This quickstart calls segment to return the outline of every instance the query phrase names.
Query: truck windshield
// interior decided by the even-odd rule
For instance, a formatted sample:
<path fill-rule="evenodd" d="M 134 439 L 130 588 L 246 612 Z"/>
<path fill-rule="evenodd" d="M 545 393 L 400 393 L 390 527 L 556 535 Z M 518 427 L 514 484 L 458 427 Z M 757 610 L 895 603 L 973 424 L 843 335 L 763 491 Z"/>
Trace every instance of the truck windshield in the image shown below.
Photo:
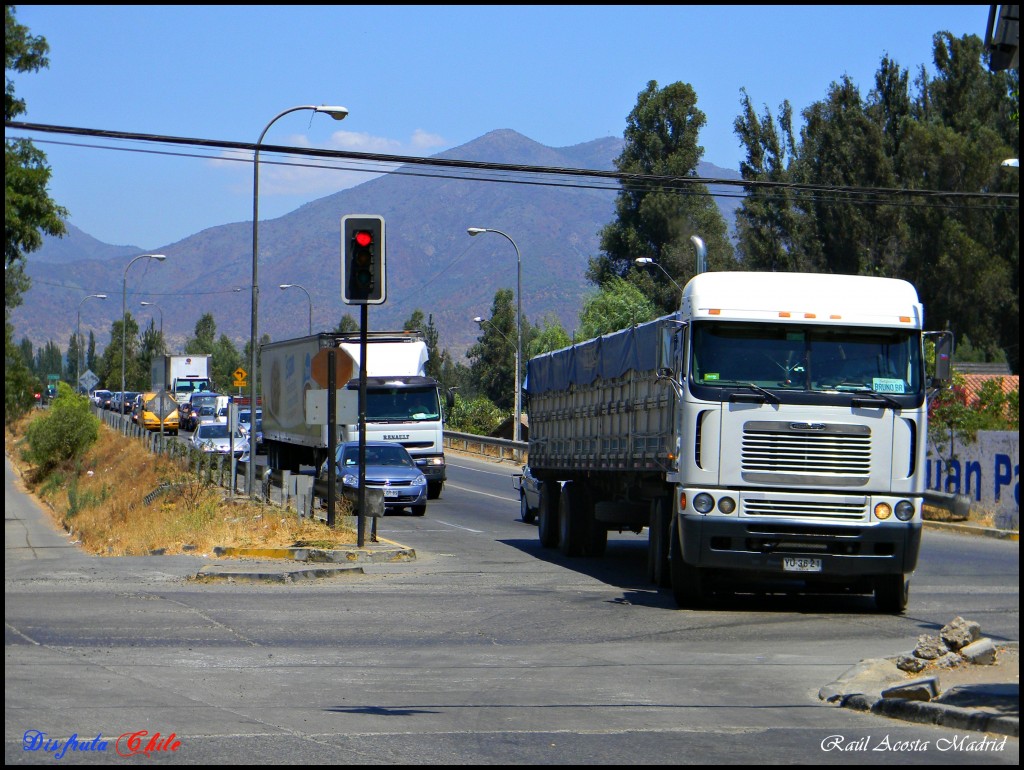
<path fill-rule="evenodd" d="M 366 416 L 368 421 L 435 421 L 440 419 L 440 412 L 437 391 L 434 387 L 394 387 L 390 388 L 375 388 L 367 391 Z"/>
<path fill-rule="evenodd" d="M 690 381 L 694 385 L 796 390 L 823 392 L 870 392 L 903 395 L 919 393 L 923 384 L 918 331 L 907 329 L 848 327 L 760 323 L 702 322 L 693 324 Z"/>

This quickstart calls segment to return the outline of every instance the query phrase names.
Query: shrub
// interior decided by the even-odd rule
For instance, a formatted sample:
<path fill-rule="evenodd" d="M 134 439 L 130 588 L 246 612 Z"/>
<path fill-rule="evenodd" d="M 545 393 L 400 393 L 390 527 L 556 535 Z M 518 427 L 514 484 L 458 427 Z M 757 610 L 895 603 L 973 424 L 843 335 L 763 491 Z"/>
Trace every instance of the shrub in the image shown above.
<path fill-rule="evenodd" d="M 486 436 L 490 434 L 511 414 L 500 409 L 484 396 L 478 396 L 469 402 L 456 393 L 455 402 L 448 419 L 448 427 L 452 430 L 477 435 Z"/>
<path fill-rule="evenodd" d="M 35 466 L 39 474 L 46 474 L 63 464 L 81 457 L 98 438 L 100 421 L 90 411 L 88 398 L 74 393 L 68 384 L 60 382 L 58 386 L 58 394 L 49 407 L 32 422 L 26 431 L 27 450 L 24 457 Z"/>

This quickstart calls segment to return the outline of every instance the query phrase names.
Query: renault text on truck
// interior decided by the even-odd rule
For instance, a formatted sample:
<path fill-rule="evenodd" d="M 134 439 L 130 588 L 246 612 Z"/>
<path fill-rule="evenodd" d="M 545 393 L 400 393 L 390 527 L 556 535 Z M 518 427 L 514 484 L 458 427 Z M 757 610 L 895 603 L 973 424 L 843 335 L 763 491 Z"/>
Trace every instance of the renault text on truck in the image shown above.
<path fill-rule="evenodd" d="M 353 404 L 357 398 L 361 363 L 359 337 L 357 333 L 327 333 L 264 344 L 261 348 L 261 391 L 263 395 L 263 441 L 270 469 L 298 472 L 302 466 L 320 467 L 328 454 L 327 424 L 318 424 L 307 412 L 307 392 L 327 389 L 328 352 L 335 352 L 335 388 L 347 390 Z M 428 480 L 428 497 L 433 500 L 440 496 L 446 476 L 442 405 L 437 381 L 424 375 L 429 352 L 422 332 L 368 332 L 366 356 L 366 439 L 399 443 L 406 448 Z M 337 443 L 359 441 L 358 418 L 346 422 L 338 421 Z"/>
<path fill-rule="evenodd" d="M 921 540 L 929 386 L 946 384 L 952 340 L 948 332 L 936 333 L 936 379 L 926 381 L 923 309 L 913 286 L 902 280 L 856 276 L 772 273 L 716 272 L 697 274 L 684 288 L 678 313 L 531 359 L 528 363 L 529 467 L 542 486 L 538 514 L 540 543 L 569 555 L 602 555 L 609 530 L 648 531 L 648 577 L 672 590 L 679 607 L 703 604 L 717 591 L 776 583 L 787 590 L 836 590 L 873 594 L 881 611 L 904 610 Z"/>

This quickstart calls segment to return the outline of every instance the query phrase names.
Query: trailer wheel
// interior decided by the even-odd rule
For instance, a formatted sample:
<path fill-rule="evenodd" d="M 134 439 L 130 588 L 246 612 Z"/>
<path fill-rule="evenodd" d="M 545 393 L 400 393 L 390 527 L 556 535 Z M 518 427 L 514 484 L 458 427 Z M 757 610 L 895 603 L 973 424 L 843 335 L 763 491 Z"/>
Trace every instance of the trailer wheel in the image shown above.
<path fill-rule="evenodd" d="M 903 574 L 883 575 L 875 580 L 874 595 L 876 607 L 880 612 L 896 614 L 902 614 L 908 605 L 909 597 L 909 577 Z"/>
<path fill-rule="evenodd" d="M 670 575 L 669 554 L 671 515 L 670 510 L 671 504 L 667 502 L 666 497 L 659 497 L 651 502 L 649 529 L 648 562 L 648 581 L 659 587 L 670 587 L 671 583 Z"/>
<path fill-rule="evenodd" d="M 559 513 L 560 489 L 557 482 L 545 481 L 540 484 L 540 498 L 538 516 L 538 536 L 540 544 L 548 549 L 558 546 L 559 532 Z"/>
<path fill-rule="evenodd" d="M 559 508 L 559 538 L 558 547 L 564 555 L 574 557 L 583 555 L 583 551 L 586 521 L 585 516 L 585 489 L 580 485 L 573 482 L 567 482 L 562 487 Z"/>
<path fill-rule="evenodd" d="M 707 601 L 707 594 L 704 575 L 702 570 L 686 563 L 682 556 L 682 550 L 678 530 L 677 521 L 674 517 L 670 529 L 670 554 L 669 558 L 671 587 L 677 606 L 681 608 L 694 608 L 702 606 Z"/>

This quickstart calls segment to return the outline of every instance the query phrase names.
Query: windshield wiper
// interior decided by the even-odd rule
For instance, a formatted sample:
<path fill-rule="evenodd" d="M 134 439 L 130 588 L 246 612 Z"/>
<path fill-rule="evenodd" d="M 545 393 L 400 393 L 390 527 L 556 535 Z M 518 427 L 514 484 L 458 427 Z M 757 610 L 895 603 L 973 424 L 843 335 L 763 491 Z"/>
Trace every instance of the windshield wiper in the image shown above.
<path fill-rule="evenodd" d="M 779 403 L 778 397 L 770 391 L 765 388 L 754 383 L 747 383 L 747 387 L 755 391 L 764 395 L 768 399 Z"/>
<path fill-rule="evenodd" d="M 842 391 L 844 392 L 853 393 L 854 397 L 850 403 L 854 406 L 872 406 L 887 405 L 894 409 L 899 409 L 903 406 L 897 400 L 886 394 L 877 392 L 871 388 L 865 387 L 852 390 Z"/>

